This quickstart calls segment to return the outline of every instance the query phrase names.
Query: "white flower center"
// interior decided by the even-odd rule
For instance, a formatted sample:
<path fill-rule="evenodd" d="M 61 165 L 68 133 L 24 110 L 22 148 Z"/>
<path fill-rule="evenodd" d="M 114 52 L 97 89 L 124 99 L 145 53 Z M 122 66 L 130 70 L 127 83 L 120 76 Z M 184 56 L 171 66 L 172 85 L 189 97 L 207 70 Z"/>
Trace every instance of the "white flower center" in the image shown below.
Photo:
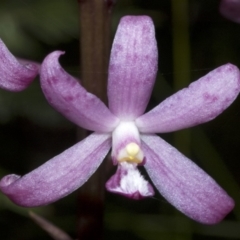
<path fill-rule="evenodd" d="M 130 121 L 126 122 L 123 121 L 116 127 L 112 134 L 112 157 L 114 164 L 122 163 L 125 162 L 133 164 L 138 164 L 142 163 L 144 159 L 144 155 L 142 150 L 141 149 L 141 141 L 139 132 L 134 122 Z"/>

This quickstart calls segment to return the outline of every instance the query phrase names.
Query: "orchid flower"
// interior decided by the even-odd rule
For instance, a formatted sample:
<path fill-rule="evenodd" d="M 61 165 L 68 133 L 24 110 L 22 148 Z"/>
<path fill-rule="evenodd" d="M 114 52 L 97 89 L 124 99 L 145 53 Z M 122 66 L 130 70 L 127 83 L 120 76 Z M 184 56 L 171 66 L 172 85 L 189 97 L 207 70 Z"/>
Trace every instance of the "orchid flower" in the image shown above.
<path fill-rule="evenodd" d="M 1 72 L 0 79 L 0 88 L 11 91 L 16 92 L 21 91 L 27 88 L 29 85 L 37 75 L 39 71 L 39 65 L 35 63 L 24 60 L 20 60 L 14 57 L 9 51 L 6 46 L 0 38 L 0 74 Z"/>
<path fill-rule="evenodd" d="M 237 23 L 240 23 L 240 0 L 222 0 L 220 4 L 220 13 L 225 17 L 228 19 L 233 21 Z"/>
<path fill-rule="evenodd" d="M 21 177 L 14 174 L 8 175 L 0 180 L 0 190 L 18 205 L 29 207 L 44 205 L 51 203 L 69 194 L 84 184 L 96 170 L 112 146 L 112 163 L 117 166 L 116 172 L 106 183 L 106 190 L 136 199 L 155 195 L 152 185 L 139 173 L 138 166 L 144 166 L 156 188 L 169 202 L 182 212 L 191 218 L 202 223 L 211 224 L 219 222 L 234 207 L 234 202 L 217 183 L 194 163 L 154 133 L 161 133 L 170 132 L 190 127 L 212 120 L 229 106 L 238 95 L 240 88 L 240 76 L 238 68 L 230 64 L 223 65 L 165 100 L 148 113 L 144 113 L 152 91 L 157 71 L 157 47 L 152 20 L 146 16 L 127 16 L 122 18 L 118 27 L 112 47 L 109 67 L 108 94 L 109 108 L 98 98 L 84 89 L 77 80 L 62 69 L 58 62 L 58 58 L 64 52 L 56 51 L 48 55 L 42 63 L 40 75 L 41 87 L 49 103 L 64 116 L 79 126 L 94 132 L 86 138 L 31 172 Z"/>

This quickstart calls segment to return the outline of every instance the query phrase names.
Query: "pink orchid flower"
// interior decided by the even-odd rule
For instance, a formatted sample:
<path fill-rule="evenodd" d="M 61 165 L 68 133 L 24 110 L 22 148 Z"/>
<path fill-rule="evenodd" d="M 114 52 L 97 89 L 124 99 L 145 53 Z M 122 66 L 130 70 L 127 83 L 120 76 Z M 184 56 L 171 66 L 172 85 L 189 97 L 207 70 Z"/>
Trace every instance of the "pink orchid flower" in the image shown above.
<path fill-rule="evenodd" d="M 6 46 L 0 38 L 0 88 L 11 91 L 16 92 L 21 91 L 27 88 L 37 75 L 39 71 L 39 65 L 28 61 L 16 59 L 9 51 Z"/>
<path fill-rule="evenodd" d="M 117 171 L 106 184 L 107 190 L 116 193 L 135 199 L 154 195 L 154 190 L 150 183 L 142 176 L 138 169 L 138 165 L 143 165 L 155 186 L 164 197 L 179 210 L 191 218 L 202 223 L 211 224 L 219 222 L 234 206 L 234 202 L 217 183 L 194 163 L 154 133 L 161 133 L 170 132 L 190 127 L 212 120 L 227 108 L 238 95 L 240 88 L 240 74 L 238 68 L 230 64 L 223 65 L 165 100 L 148 113 L 144 113 L 152 91 L 157 71 L 157 48 L 153 23 L 148 16 L 128 16 L 121 19 L 112 47 L 109 69 L 108 90 L 109 109 L 95 96 L 84 89 L 75 78 L 66 73 L 58 63 L 58 58 L 64 52 L 56 51 L 48 55 L 42 63 L 40 75 L 42 89 L 49 103 L 67 118 L 79 126 L 95 132 L 86 138 L 31 172 L 21 177 L 14 174 L 5 176 L 0 183 L 0 190 L 18 205 L 30 207 L 44 205 L 51 203 L 69 194 L 84 184 L 96 170 L 112 146 L 112 163 L 117 166 Z"/>
<path fill-rule="evenodd" d="M 220 4 L 220 13 L 225 17 L 228 19 L 237 23 L 240 23 L 240 0 L 222 0 Z"/>

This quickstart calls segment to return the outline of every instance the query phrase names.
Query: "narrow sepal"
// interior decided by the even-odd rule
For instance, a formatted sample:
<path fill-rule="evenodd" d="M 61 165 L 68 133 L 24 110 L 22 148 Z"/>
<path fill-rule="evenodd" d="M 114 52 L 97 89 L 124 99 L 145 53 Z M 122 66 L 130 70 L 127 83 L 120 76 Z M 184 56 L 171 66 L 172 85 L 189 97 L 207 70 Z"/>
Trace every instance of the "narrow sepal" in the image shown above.
<path fill-rule="evenodd" d="M 19 61 L 11 54 L 6 46 L 0 38 L 0 73 L 1 71 L 0 78 L 0 88 L 11 91 L 16 92 L 21 91 L 27 88 L 37 75 L 39 72 L 39 65 L 34 63 L 30 61 L 23 61 L 21 60 Z"/>
<path fill-rule="evenodd" d="M 6 195 L 15 203 L 21 206 L 30 207 L 45 205 L 53 202 L 71 193 L 85 183 L 93 173 L 94 173 L 101 163 L 109 150 L 111 145 L 110 135 L 94 133 L 82 141 L 76 144 L 62 153 L 48 161 L 44 164 L 31 172 L 21 177 L 14 174 L 8 175 L 2 178 L 0 182 L 0 190 Z"/>
<path fill-rule="evenodd" d="M 211 120 L 218 116 L 221 113 L 235 100 L 239 93 L 240 89 L 240 73 L 238 68 L 231 64 L 226 64 L 212 71 L 203 77 L 189 85 L 189 87 L 182 89 L 165 100 L 149 112 L 136 119 L 136 124 L 140 131 L 144 133 L 160 133 L 169 132 L 191 127 Z"/>
<path fill-rule="evenodd" d="M 40 76 L 41 86 L 46 98 L 51 105 L 58 111 L 71 121 L 83 128 L 93 131 L 104 132 L 110 132 L 115 128 L 118 123 L 118 118 L 113 115 L 101 100 L 94 95 L 86 91 L 79 83 L 76 79 L 68 74 L 60 65 L 58 61 L 59 56 L 64 53 L 60 51 L 55 51 L 47 56 L 44 60 L 41 67 Z"/>
<path fill-rule="evenodd" d="M 115 115 L 124 120 L 133 120 L 144 112 L 148 103 L 155 80 L 157 69 L 157 63 L 158 53 L 153 22 L 148 16 L 127 16 L 122 18 L 119 24 L 114 40 L 111 52 L 109 71 L 108 90 L 109 108 Z"/>
<path fill-rule="evenodd" d="M 145 167 L 149 175 L 156 187 L 163 196 L 164 197 L 179 210 L 191 218 L 202 223 L 209 224 L 215 224 L 222 220 L 234 207 L 234 202 L 220 186 L 207 174 L 194 163 L 158 136 L 154 135 L 142 135 L 143 144 L 142 144 L 146 159 Z"/>

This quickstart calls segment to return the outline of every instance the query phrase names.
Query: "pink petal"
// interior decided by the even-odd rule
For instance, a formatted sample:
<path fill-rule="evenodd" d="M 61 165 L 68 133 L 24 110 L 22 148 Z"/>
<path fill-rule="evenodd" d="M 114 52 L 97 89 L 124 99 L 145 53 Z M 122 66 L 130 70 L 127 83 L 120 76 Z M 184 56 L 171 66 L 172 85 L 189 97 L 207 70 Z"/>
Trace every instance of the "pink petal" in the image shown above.
<path fill-rule="evenodd" d="M 155 135 L 142 135 L 143 144 L 142 144 L 146 159 L 145 167 L 149 175 L 156 187 L 163 196 L 164 197 L 179 210 L 191 218 L 202 223 L 209 224 L 215 224 L 222 220 L 234 207 L 234 202 L 220 186 L 208 175 L 194 163 L 162 139 Z"/>
<path fill-rule="evenodd" d="M 189 87 L 185 88 L 166 99 L 151 111 L 136 119 L 136 124 L 140 132 L 149 133 L 153 133 L 157 132 L 161 133 L 174 131 L 190 127 L 212 120 L 225 110 L 236 98 L 240 90 L 240 73 L 238 68 L 231 64 L 226 64 L 212 71 L 203 77 L 189 85 Z"/>
<path fill-rule="evenodd" d="M 17 60 L 9 51 L 6 46 L 0 38 L 0 73 L 1 71 L 0 80 L 0 88 L 6 89 L 7 90 L 16 92 L 21 91 L 28 87 L 37 75 L 39 71 L 39 65 L 35 64 L 32 62 L 28 61 L 22 62 Z"/>
<path fill-rule="evenodd" d="M 157 69 L 157 46 L 156 44 L 154 26 L 152 20 L 146 16 L 126 16 L 121 19 L 115 37 L 112 48 L 110 60 L 109 71 L 108 91 L 109 107 L 110 109 L 115 115 L 124 120 L 133 120 L 144 112 L 148 103 L 155 80 Z"/>
<path fill-rule="evenodd" d="M 111 145 L 110 135 L 93 133 L 93 134 L 65 151 L 31 172 L 21 177 L 14 174 L 8 175 L 1 179 L 0 186 L 1 191 L 9 197 L 12 201 L 21 206 L 31 207 L 49 204 L 71 193 L 85 183 L 96 170 L 99 166 L 109 150 Z"/>
<path fill-rule="evenodd" d="M 106 187 L 108 191 L 122 195 L 126 197 L 131 198 L 137 200 L 141 199 L 145 197 L 149 197 L 154 195 L 154 191 L 150 183 L 143 178 L 143 177 L 138 170 L 136 164 L 126 163 L 128 162 L 124 162 L 118 165 L 118 167 L 117 172 L 110 178 L 106 184 Z"/>
<path fill-rule="evenodd" d="M 240 23 L 240 1 L 238 0 L 222 0 L 220 4 L 220 8 L 219 9 L 221 14 L 228 19 L 233 21 L 237 23 Z"/>
<path fill-rule="evenodd" d="M 77 80 L 62 69 L 58 62 L 58 58 L 64 52 L 56 51 L 47 56 L 43 62 L 40 73 L 41 86 L 46 98 L 51 105 L 58 111 L 71 121 L 80 126 L 89 130 L 103 132 L 109 132 L 113 130 L 118 123 L 119 120 L 112 114 L 102 101 L 92 94 L 88 92 L 81 86 Z"/>

